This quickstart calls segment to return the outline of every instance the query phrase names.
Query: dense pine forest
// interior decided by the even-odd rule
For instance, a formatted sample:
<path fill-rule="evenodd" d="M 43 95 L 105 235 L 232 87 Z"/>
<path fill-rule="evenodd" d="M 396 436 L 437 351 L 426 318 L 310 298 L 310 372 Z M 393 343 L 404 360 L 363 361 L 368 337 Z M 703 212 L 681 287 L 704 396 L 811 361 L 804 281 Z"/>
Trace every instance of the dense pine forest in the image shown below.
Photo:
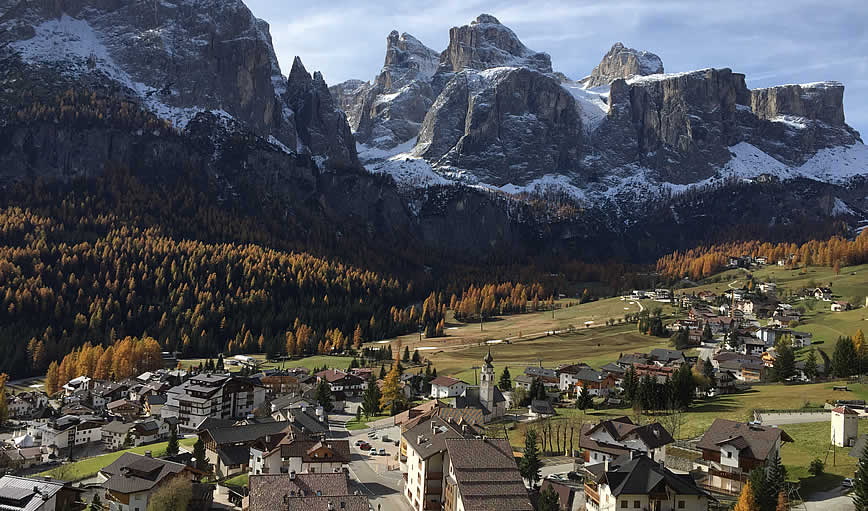
<path fill-rule="evenodd" d="M 249 352 L 294 355 L 342 352 L 361 343 L 423 329 L 428 336 L 442 335 L 447 305 L 460 310 L 466 321 L 547 307 L 557 290 L 538 283 L 501 282 L 497 285 L 463 286 L 458 279 L 435 294 L 431 280 L 418 282 L 404 275 L 388 275 L 341 262 L 341 257 L 327 258 L 269 247 L 269 243 L 280 244 L 282 240 L 269 237 L 257 223 L 239 216 L 220 215 L 216 209 L 157 200 L 152 190 L 120 172 L 88 183 L 100 191 L 49 191 L 37 183 L 15 192 L 18 201 L 35 205 L 31 208 L 12 206 L 0 209 L 0 370 L 16 376 L 44 373 L 51 363 L 82 346 L 104 349 L 129 336 L 156 341 L 162 350 L 178 351 L 186 356 Z M 186 213 L 172 224 L 177 230 L 209 238 L 231 236 L 263 243 L 205 242 L 171 234 L 145 215 L 165 207 Z M 470 271 L 465 280 L 475 280 Z"/>

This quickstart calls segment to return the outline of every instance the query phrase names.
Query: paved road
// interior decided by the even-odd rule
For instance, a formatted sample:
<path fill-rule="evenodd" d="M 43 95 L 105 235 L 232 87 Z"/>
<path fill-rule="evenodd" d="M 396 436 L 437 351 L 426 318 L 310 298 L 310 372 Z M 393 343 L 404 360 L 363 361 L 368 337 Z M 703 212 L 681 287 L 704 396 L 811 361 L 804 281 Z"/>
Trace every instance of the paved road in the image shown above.
<path fill-rule="evenodd" d="M 350 416 L 330 416 L 330 424 L 337 437 L 345 437 L 350 441 L 351 459 L 349 467 L 350 475 L 355 487 L 369 498 L 372 509 L 376 511 L 414 511 L 403 496 L 404 483 L 402 473 L 398 470 L 389 471 L 387 465 L 394 462 L 393 457 L 399 448 L 392 443 L 386 443 L 381 440 L 382 434 L 387 433 L 392 441 L 398 439 L 400 434 L 400 429 L 396 427 L 379 431 L 378 440 L 370 440 L 367 435 L 371 430 L 347 431 L 345 425 Z M 371 456 L 360 452 L 354 444 L 359 438 L 371 443 L 372 447 L 386 449 L 389 454 L 385 456 Z"/>

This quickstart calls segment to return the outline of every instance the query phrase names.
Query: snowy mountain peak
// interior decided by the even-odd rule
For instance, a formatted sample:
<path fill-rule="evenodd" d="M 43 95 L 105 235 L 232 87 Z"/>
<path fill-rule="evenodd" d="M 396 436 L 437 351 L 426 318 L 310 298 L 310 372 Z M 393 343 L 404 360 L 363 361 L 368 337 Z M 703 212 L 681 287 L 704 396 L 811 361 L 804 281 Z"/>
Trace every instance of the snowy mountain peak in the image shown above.
<path fill-rule="evenodd" d="M 499 21 L 495 16 L 488 14 L 482 13 L 470 24 L 474 25 L 487 24 L 502 25 Z"/>
<path fill-rule="evenodd" d="M 387 38 L 387 45 L 383 68 L 376 81 L 382 84 L 387 91 L 400 89 L 412 80 L 420 79 L 429 80 L 436 71 L 439 63 L 440 53 L 428 47 L 407 32 L 400 34 L 394 29 Z"/>
<path fill-rule="evenodd" d="M 600 63 L 593 70 L 590 76 L 582 80 L 586 87 L 590 88 L 610 85 L 612 81 L 621 78 L 626 79 L 636 76 L 644 76 L 664 73 L 663 61 L 656 54 L 649 52 L 626 47 L 620 42 L 616 42 L 604 56 Z"/>

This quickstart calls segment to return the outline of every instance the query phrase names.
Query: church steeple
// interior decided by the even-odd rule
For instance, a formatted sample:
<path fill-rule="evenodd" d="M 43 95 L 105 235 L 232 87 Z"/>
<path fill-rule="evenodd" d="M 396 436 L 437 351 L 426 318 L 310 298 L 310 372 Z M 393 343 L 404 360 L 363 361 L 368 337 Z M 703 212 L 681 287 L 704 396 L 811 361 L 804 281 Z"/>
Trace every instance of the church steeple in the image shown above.
<path fill-rule="evenodd" d="M 487 355 L 484 358 L 484 363 L 481 369 L 479 394 L 481 403 L 488 411 L 493 410 L 494 402 L 495 371 L 492 364 L 493 359 L 489 346 Z"/>

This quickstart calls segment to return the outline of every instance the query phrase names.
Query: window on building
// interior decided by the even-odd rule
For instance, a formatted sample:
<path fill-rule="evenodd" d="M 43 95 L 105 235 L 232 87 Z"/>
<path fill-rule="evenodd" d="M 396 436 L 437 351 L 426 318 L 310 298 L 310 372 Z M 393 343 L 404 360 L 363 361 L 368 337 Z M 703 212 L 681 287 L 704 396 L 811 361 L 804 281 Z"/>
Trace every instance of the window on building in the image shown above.
<path fill-rule="evenodd" d="M 685 501 L 683 500 L 678 500 L 678 509 L 684 509 L 685 507 Z"/>
<path fill-rule="evenodd" d="M 728 451 L 727 452 L 727 458 L 732 458 L 732 452 Z"/>
<path fill-rule="evenodd" d="M 628 507 L 628 501 L 626 500 L 622 500 L 621 502 L 621 506 L 619 506 L 623 509 L 627 509 Z"/>
<path fill-rule="evenodd" d="M 638 500 L 634 500 L 633 503 L 633 508 L 637 509 L 640 508 L 640 501 Z"/>

